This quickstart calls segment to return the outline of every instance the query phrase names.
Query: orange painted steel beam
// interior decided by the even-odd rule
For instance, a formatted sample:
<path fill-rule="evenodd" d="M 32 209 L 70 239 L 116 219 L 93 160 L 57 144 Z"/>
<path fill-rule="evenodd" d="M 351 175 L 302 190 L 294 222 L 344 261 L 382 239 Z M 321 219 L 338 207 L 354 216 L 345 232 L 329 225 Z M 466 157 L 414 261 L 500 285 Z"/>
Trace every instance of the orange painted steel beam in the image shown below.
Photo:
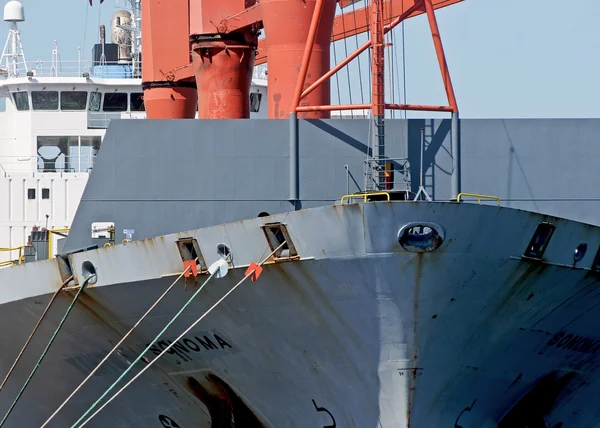
<path fill-rule="evenodd" d="M 368 31 L 369 29 L 369 18 L 371 14 L 371 5 L 359 9 L 336 16 L 334 23 L 332 40 L 335 41 Z M 422 4 L 422 0 L 386 0 L 384 7 L 384 24 L 388 24 L 395 18 L 401 15 L 418 3 Z M 464 0 L 433 0 L 432 2 L 434 9 L 443 8 L 460 2 Z M 412 12 L 409 18 L 423 14 L 426 11 L 422 8 Z"/>
<path fill-rule="evenodd" d="M 361 110 L 371 110 L 371 104 L 352 104 L 350 105 L 332 105 L 310 106 L 301 106 L 297 107 L 296 111 L 299 112 L 328 111 Z M 404 104 L 385 104 L 385 108 L 391 110 L 400 110 L 423 111 L 453 112 L 454 108 L 450 106 L 434 106 L 426 105 Z"/>
<path fill-rule="evenodd" d="M 372 27 L 371 36 L 372 60 L 371 64 L 372 84 L 372 90 L 371 94 L 372 100 L 372 104 L 371 108 L 373 117 L 383 116 L 385 112 L 384 61 L 384 51 L 383 4 L 384 0 L 373 0 L 371 4 L 371 29 Z"/>
<path fill-rule="evenodd" d="M 435 16 L 435 14 L 431 0 L 423 0 L 427 14 L 427 18 L 433 39 L 433 43 L 435 47 L 435 51 L 442 74 L 442 78 L 448 99 L 448 103 L 454 109 L 453 111 L 458 112 L 458 105 L 456 102 L 456 98 L 450 77 L 450 70 L 448 70 L 448 64 L 446 61 L 446 56 L 444 53 L 444 47 L 442 44 L 442 40 Z"/>
<path fill-rule="evenodd" d="M 317 30 L 321 17 L 323 9 L 323 0 L 316 0 L 315 8 L 314 8 L 310 26 L 300 68 L 300 71 L 293 97 L 291 108 L 291 112 L 295 112 L 300 100 L 301 91 L 304 86 L 314 44 L 316 38 Z"/>
<path fill-rule="evenodd" d="M 368 31 L 368 24 L 366 24 L 366 20 L 369 7 L 358 9 L 355 11 L 336 16 L 334 20 L 334 27 L 332 41 L 336 41 L 350 36 Z M 406 19 L 426 13 L 421 0 L 414 1 L 406 0 L 403 8 L 400 0 L 392 0 L 386 3 L 386 10 L 390 16 L 387 17 L 384 22 L 388 22 L 388 25 L 396 21 L 402 16 Z M 265 64 L 267 62 L 268 50 L 268 37 L 259 40 L 258 51 L 255 61 L 255 65 Z M 462 2 L 464 0 L 432 0 L 433 8 L 437 9 L 449 6 Z M 407 16 L 406 12 L 410 10 L 411 11 Z M 354 19 L 356 17 L 356 29 Z"/>
<path fill-rule="evenodd" d="M 259 65 L 262 64 L 267 63 L 267 54 L 268 48 L 267 41 L 266 37 L 258 40 L 258 46 L 257 50 L 258 50 L 255 60 L 255 65 Z"/>
<path fill-rule="evenodd" d="M 338 0 L 338 3 L 341 9 L 348 7 L 355 3 L 359 2 L 361 0 Z"/>
<path fill-rule="evenodd" d="M 301 99 L 309 94 L 321 84 L 332 76 L 371 46 L 371 40 L 368 40 L 356 50 L 346 58 L 307 88 L 301 95 Z M 396 18 L 389 24 L 384 27 L 384 34 L 386 34 L 394 28 L 401 22 L 413 13 L 420 5 L 415 4 L 400 16 Z"/>
<path fill-rule="evenodd" d="M 189 22 L 189 35 L 212 34 L 218 33 L 218 27 L 220 23 L 230 17 L 241 14 L 244 10 L 256 5 L 256 0 L 189 0 L 190 7 Z M 168 0 L 166 3 L 170 3 Z"/>
<path fill-rule="evenodd" d="M 435 14 L 434 9 L 432 4 L 432 0 L 423 0 L 425 7 L 431 31 L 439 65 L 441 72 L 444 85 L 447 95 L 448 101 L 454 112 L 458 112 L 458 107 L 447 63 Z"/>
<path fill-rule="evenodd" d="M 259 29 L 263 28 L 262 21 L 262 10 L 259 4 L 254 5 L 222 20 L 216 27 L 218 33 L 226 33 L 235 31 L 247 27 L 254 27 L 254 29 Z"/>

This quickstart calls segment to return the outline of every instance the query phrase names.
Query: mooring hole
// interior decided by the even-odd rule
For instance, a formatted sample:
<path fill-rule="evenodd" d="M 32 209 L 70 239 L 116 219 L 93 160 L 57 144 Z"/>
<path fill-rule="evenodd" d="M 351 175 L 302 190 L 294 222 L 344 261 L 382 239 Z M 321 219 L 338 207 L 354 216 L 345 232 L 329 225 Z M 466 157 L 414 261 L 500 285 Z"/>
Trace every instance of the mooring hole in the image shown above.
<path fill-rule="evenodd" d="M 219 243 L 217 246 L 217 253 L 224 259 L 228 261 L 230 261 L 232 258 L 231 250 L 229 246 L 223 243 Z"/>
<path fill-rule="evenodd" d="M 554 225 L 550 223 L 543 222 L 538 225 L 534 233 L 524 254 L 525 258 L 526 257 L 537 259 L 541 259 L 549 243 L 555 229 Z"/>
<path fill-rule="evenodd" d="M 197 259 L 196 264 L 200 266 L 200 271 L 205 271 L 207 267 L 198 243 L 195 238 L 187 237 L 189 238 L 181 238 L 176 241 L 177 246 L 181 257 L 183 262 L 191 261 Z"/>
<path fill-rule="evenodd" d="M 412 252 L 428 252 L 436 250 L 443 243 L 444 237 L 443 227 L 432 223 L 409 223 L 401 228 L 398 234 L 398 240 L 401 246 L 406 250 Z"/>
<path fill-rule="evenodd" d="M 275 251 L 274 256 L 277 258 L 287 258 L 296 257 L 298 254 L 285 225 L 280 223 L 273 223 L 271 224 L 266 224 L 262 226 L 269 245 L 272 251 Z"/>

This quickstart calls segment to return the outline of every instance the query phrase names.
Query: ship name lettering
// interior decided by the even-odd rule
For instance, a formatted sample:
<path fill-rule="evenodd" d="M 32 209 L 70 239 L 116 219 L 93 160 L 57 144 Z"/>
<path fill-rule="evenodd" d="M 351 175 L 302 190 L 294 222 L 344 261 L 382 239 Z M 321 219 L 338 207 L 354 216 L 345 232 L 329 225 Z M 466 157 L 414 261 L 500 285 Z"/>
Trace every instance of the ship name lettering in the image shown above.
<path fill-rule="evenodd" d="M 547 343 L 548 346 L 554 346 L 561 349 L 590 354 L 594 354 L 600 350 L 600 339 L 595 339 L 560 331 L 553 336 Z"/>
<path fill-rule="evenodd" d="M 212 338 L 207 335 L 201 337 L 197 336 L 189 336 L 177 341 L 173 344 L 173 340 L 162 340 L 158 341 L 148 349 L 157 356 L 172 343 L 173 345 L 166 353 L 177 356 L 185 362 L 191 361 L 195 358 L 192 358 L 193 354 L 207 351 L 208 350 L 217 350 L 229 348 L 232 348 L 232 345 L 218 334 L 212 334 Z"/>

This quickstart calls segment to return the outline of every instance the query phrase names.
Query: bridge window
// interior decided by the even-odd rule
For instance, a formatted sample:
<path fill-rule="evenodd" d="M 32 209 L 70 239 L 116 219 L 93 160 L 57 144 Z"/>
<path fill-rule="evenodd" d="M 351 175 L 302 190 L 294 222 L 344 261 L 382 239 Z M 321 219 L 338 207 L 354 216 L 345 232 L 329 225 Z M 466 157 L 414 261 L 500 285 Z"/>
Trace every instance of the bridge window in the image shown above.
<path fill-rule="evenodd" d="M 38 156 L 38 172 L 68 172 L 73 173 L 90 171 L 93 167 L 98 150 L 101 143 L 101 136 L 37 136 Z"/>
<path fill-rule="evenodd" d="M 250 96 L 250 111 L 253 112 L 259 112 L 261 102 L 262 94 L 258 93 L 251 93 Z"/>
<path fill-rule="evenodd" d="M 133 112 L 138 112 L 145 111 L 145 107 L 143 99 L 143 93 L 131 93 L 130 96 L 130 111 Z"/>
<path fill-rule="evenodd" d="M 102 95 L 100 92 L 92 92 L 90 93 L 89 106 L 89 111 L 93 112 L 97 112 L 100 111 L 100 107 L 101 103 Z"/>
<path fill-rule="evenodd" d="M 105 93 L 104 98 L 103 111 L 108 112 L 116 112 L 127 111 L 127 93 Z"/>
<path fill-rule="evenodd" d="M 32 104 L 33 110 L 54 111 L 59 110 L 59 102 L 58 91 L 32 91 Z"/>
<path fill-rule="evenodd" d="M 20 111 L 25 111 L 29 110 L 29 103 L 28 92 L 24 91 L 18 91 L 20 92 L 16 92 L 12 93 L 15 104 L 17 110 Z"/>
<path fill-rule="evenodd" d="M 6 109 L 6 98 L 2 96 L 0 96 L 0 112 L 4 112 Z"/>
<path fill-rule="evenodd" d="M 83 111 L 86 109 L 87 95 L 87 91 L 62 91 L 61 94 L 61 110 L 70 111 Z"/>

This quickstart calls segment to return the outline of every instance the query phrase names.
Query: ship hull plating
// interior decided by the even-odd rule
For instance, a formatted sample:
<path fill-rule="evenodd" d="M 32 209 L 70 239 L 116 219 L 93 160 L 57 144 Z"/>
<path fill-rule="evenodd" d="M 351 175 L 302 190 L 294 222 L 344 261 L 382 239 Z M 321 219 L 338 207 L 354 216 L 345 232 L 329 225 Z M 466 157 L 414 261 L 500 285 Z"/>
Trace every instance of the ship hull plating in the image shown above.
<path fill-rule="evenodd" d="M 145 240 L 69 256 L 74 275 L 81 282 L 80 264 L 88 259 L 98 268 L 98 283 L 85 292 L 6 426 L 40 426 L 184 268 L 175 239 L 194 236 L 207 265 L 218 259 L 216 244 L 226 243 L 233 253 L 232 270 L 224 279 L 213 279 L 146 356 L 151 360 L 243 277 L 247 265 L 272 252 L 260 225 L 270 222 L 284 222 L 299 256 L 286 261 L 269 262 L 256 282 L 246 281 L 125 392 L 87 425 L 93 427 L 203 426 L 210 427 L 329 427 L 532 426 L 596 426 L 600 411 L 589 399 L 599 394 L 598 367 L 600 356 L 598 277 L 591 268 L 600 242 L 600 232 L 597 227 L 512 209 L 452 203 L 397 203 L 332 206 L 249 220 Z M 3 300 L 0 321 L 6 327 L 2 332 L 1 373 L 7 371 L 61 278 L 55 259 L 0 271 Z M 201 275 L 181 282 L 53 421 L 50 426 L 70 426 L 117 377 L 168 322 L 207 276 Z M 44 347 L 73 296 L 73 292 L 63 292 L 0 396 L 1 410 L 7 409 Z M 434 225 L 442 231 L 438 248 L 421 252 L 399 242 L 398 231 L 411 222 Z M 550 222 L 555 228 L 541 261 L 521 258 L 540 222 Z M 586 241 L 588 254 L 574 264 L 573 249 Z"/>

